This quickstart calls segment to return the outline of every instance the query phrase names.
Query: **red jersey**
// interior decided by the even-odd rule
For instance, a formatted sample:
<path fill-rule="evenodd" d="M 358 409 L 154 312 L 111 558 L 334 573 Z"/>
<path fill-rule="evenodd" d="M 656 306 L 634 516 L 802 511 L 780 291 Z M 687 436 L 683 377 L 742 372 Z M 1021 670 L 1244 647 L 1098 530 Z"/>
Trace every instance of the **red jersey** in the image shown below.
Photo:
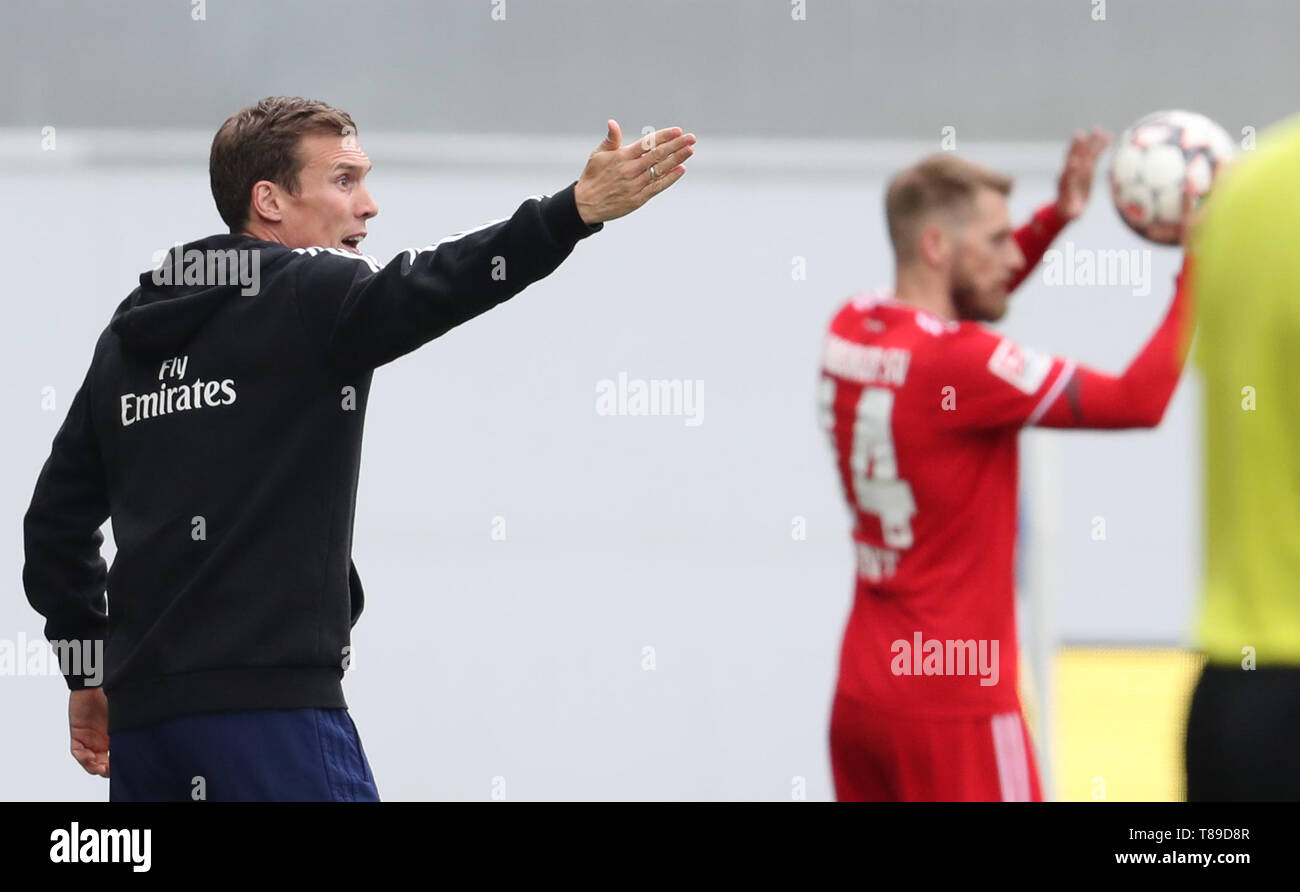
<path fill-rule="evenodd" d="M 1071 362 L 1030 351 L 974 322 L 951 322 L 885 296 L 860 295 L 845 305 L 833 319 L 825 348 L 821 386 L 822 421 L 830 434 L 843 487 L 852 510 L 859 587 L 844 639 L 838 692 L 883 708 L 941 714 L 1017 711 L 1017 643 L 1014 614 L 1014 551 L 1017 515 L 1017 444 L 1020 427 L 1038 420 L 1061 393 L 1073 370 Z"/>

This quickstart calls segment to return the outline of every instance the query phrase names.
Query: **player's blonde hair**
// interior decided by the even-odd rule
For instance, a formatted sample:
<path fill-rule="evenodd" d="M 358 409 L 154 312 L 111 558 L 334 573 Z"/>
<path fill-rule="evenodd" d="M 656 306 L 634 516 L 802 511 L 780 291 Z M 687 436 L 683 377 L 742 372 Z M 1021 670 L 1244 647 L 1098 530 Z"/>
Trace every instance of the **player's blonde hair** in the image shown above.
<path fill-rule="evenodd" d="M 947 153 L 937 153 L 900 172 L 891 180 L 886 193 L 886 214 L 890 237 L 899 265 L 909 262 L 915 257 L 917 239 L 921 226 L 935 212 L 948 212 L 959 219 L 967 214 L 973 206 L 975 196 L 980 188 L 989 188 L 1004 196 L 1009 195 L 1014 181 L 1010 177 Z"/>

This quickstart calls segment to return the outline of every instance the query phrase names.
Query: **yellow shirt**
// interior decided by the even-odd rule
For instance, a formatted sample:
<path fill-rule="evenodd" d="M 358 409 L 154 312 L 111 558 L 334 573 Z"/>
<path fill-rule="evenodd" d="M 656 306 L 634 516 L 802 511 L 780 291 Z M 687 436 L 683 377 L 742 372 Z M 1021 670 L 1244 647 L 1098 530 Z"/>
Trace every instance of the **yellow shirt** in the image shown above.
<path fill-rule="evenodd" d="M 1197 634 L 1210 662 L 1238 665 L 1251 653 L 1260 665 L 1300 663 L 1300 115 L 1259 136 L 1259 149 L 1248 153 L 1217 183 L 1193 247 L 1193 293 L 1199 321 L 1195 358 L 1204 380 L 1205 583 Z"/>

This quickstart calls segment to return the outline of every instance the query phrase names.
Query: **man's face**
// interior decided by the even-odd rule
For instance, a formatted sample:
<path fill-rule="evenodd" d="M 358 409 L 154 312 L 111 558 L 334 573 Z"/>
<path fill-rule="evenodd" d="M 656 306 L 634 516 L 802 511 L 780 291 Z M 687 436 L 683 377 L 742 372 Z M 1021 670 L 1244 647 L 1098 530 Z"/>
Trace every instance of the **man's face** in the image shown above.
<path fill-rule="evenodd" d="M 294 195 L 275 187 L 276 207 L 281 215 L 276 229 L 279 240 L 291 248 L 318 246 L 338 248 L 360 254 L 359 243 L 366 234 L 366 221 L 378 214 L 378 208 L 363 181 L 372 166 L 353 135 L 307 134 L 299 140 L 299 153 L 306 161 L 298 176 L 298 194 Z"/>
<path fill-rule="evenodd" d="M 1010 282 L 1026 262 L 1013 234 L 1004 196 L 991 188 L 980 188 L 977 192 L 968 219 L 953 230 L 953 247 L 951 273 L 951 284 L 953 303 L 959 319 L 995 322 L 1005 314 L 1008 306 Z"/>

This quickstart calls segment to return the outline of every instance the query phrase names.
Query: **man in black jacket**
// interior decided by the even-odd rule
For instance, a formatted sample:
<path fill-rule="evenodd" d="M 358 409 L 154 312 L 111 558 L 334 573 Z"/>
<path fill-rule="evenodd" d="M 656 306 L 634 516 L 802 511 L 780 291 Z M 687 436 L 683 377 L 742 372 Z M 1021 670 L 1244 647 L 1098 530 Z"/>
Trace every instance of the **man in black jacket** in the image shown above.
<path fill-rule="evenodd" d="M 364 417 L 373 370 L 497 305 L 553 271 L 582 239 L 637 208 L 681 177 L 695 138 L 670 127 L 624 147 L 615 121 L 576 182 L 550 196 L 528 198 L 511 217 L 399 255 L 383 267 L 358 249 L 377 210 L 364 182 L 370 166 L 348 114 L 312 100 L 271 96 L 227 119 L 214 138 L 209 162 L 213 196 L 230 232 L 176 247 L 117 308 L 56 437 L 25 517 L 24 586 L 64 662 L 73 756 L 90 773 L 109 777 L 109 736 L 113 735 L 110 799 L 378 799 L 375 785 L 341 691 L 351 629 L 363 608 L 363 589 L 350 554 Z M 101 525 L 111 517 L 118 552 L 110 572 L 100 555 Z"/>

